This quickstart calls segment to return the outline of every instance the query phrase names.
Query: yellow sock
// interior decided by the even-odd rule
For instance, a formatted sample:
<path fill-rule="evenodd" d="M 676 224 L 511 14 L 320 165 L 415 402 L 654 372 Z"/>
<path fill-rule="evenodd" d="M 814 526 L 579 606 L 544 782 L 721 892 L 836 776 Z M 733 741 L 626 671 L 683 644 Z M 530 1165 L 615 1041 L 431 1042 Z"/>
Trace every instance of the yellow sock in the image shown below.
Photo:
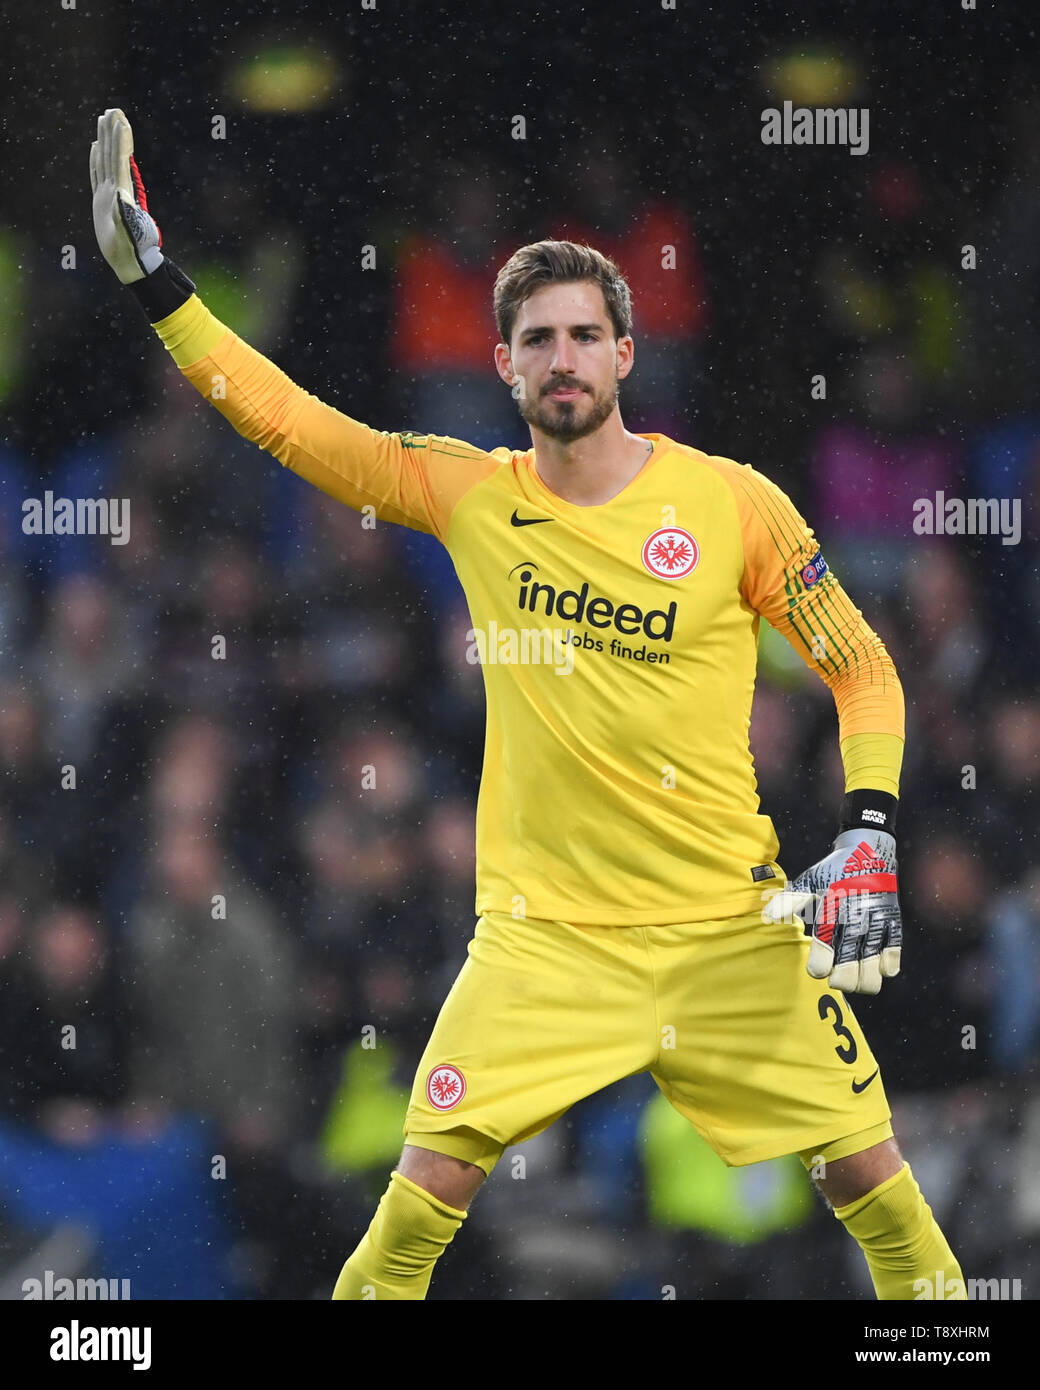
<path fill-rule="evenodd" d="M 847 1206 L 834 1209 L 834 1215 L 841 1220 L 863 1249 L 878 1300 L 915 1300 L 919 1298 L 967 1300 L 967 1294 L 962 1272 L 920 1191 L 907 1162 L 898 1173 Z"/>
<path fill-rule="evenodd" d="M 392 1300 L 425 1300 L 435 1262 L 453 1238 L 468 1213 L 448 1206 L 394 1169 L 389 1183 L 366 1234 L 343 1266 L 332 1295 L 333 1301 Z"/>

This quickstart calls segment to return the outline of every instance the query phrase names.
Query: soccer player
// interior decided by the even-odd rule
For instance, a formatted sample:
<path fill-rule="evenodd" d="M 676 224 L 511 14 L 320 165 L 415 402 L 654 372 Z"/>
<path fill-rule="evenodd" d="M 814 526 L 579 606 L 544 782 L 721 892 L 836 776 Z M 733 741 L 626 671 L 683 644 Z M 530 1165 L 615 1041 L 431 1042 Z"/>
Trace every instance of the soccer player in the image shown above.
<path fill-rule="evenodd" d="M 337 1278 L 334 1299 L 423 1300 L 435 1265 L 504 1149 L 540 1133 L 577 1101 L 628 1075 L 646 1072 L 729 1166 L 798 1153 L 839 1220 L 861 1246 L 879 1299 L 910 1299 L 942 1277 L 945 1296 L 965 1297 L 961 1271 L 897 1146 L 879 1068 L 846 996 L 875 993 L 898 970 L 901 939 L 894 836 L 904 731 L 903 694 L 888 653 L 827 566 L 812 531 L 784 493 L 756 469 L 659 435 L 627 432 L 618 409 L 618 384 L 634 366 L 630 295 L 618 267 L 591 248 L 547 240 L 516 250 L 494 285 L 495 366 L 531 431 L 532 449 L 482 451 L 455 438 L 376 431 L 312 397 L 213 316 L 163 250 L 134 160 L 131 130 L 121 110 L 105 112 L 90 157 L 95 228 L 104 257 L 133 292 L 184 376 L 248 439 L 346 505 L 436 536 L 450 552 L 468 599 L 487 695 L 485 762 L 478 801 L 476 931 L 419 1064 L 403 1127 L 404 1149 L 369 1228 Z M 777 628 L 833 691 L 847 786 L 833 849 L 789 885 L 770 818 L 760 813 L 748 736 L 761 616 Z"/>

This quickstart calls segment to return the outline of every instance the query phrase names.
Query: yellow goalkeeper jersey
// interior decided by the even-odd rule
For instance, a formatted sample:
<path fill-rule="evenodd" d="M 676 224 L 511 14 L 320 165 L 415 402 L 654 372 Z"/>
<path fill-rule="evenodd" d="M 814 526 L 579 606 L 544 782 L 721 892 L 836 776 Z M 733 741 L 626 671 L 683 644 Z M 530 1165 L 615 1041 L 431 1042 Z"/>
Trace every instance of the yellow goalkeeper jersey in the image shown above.
<path fill-rule="evenodd" d="M 829 570 L 810 527 L 782 491 L 754 468 L 651 433 L 652 454 L 624 490 L 602 505 L 577 506 L 554 494 L 538 476 L 533 450 L 485 452 L 456 438 L 374 430 L 316 399 L 221 323 L 194 297 L 155 327 L 186 376 L 239 431 L 296 473 L 351 507 L 438 537 L 451 556 L 469 604 L 471 656 L 482 663 L 487 705 L 485 755 L 477 809 L 477 910 L 580 924 L 649 925 L 716 919 L 748 912 L 783 878 L 772 820 L 760 813 L 749 736 L 760 616 L 780 630 L 835 694 L 841 739 L 860 733 L 903 735 L 903 692 L 885 648 Z"/>

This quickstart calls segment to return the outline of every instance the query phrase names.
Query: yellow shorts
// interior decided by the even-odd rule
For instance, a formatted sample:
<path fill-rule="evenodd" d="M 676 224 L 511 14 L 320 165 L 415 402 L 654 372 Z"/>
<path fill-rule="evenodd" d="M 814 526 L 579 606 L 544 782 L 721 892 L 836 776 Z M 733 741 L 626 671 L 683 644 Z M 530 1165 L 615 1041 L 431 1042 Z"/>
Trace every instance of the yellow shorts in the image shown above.
<path fill-rule="evenodd" d="M 798 1152 L 807 1166 L 824 1145 L 831 1161 L 891 1137 L 890 1111 L 877 1064 L 845 995 L 806 974 L 809 943 L 799 923 L 764 924 L 757 912 L 723 921 L 640 927 L 573 925 L 488 912 L 479 919 L 464 964 L 441 1009 L 415 1077 L 404 1126 L 406 1143 L 452 1155 L 491 1171 L 504 1149 L 542 1132 L 576 1102 L 629 1075 L 649 1071 L 670 1102 L 730 1167 Z"/>

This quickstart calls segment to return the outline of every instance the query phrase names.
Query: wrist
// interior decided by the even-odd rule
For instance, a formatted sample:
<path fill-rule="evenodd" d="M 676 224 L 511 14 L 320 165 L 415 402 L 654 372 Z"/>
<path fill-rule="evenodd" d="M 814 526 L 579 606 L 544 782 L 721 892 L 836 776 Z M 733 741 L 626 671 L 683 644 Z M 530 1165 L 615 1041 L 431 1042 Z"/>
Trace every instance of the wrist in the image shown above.
<path fill-rule="evenodd" d="M 184 272 L 172 262 L 168 256 L 164 256 L 158 267 L 142 279 L 133 282 L 127 286 L 133 293 L 150 323 L 155 323 L 167 317 L 183 305 L 195 291 L 196 286 Z"/>
<path fill-rule="evenodd" d="M 887 832 L 894 837 L 898 798 L 890 793 L 867 789 L 857 789 L 846 794 L 842 803 L 839 820 L 839 834 L 849 830 L 861 829 Z"/>

